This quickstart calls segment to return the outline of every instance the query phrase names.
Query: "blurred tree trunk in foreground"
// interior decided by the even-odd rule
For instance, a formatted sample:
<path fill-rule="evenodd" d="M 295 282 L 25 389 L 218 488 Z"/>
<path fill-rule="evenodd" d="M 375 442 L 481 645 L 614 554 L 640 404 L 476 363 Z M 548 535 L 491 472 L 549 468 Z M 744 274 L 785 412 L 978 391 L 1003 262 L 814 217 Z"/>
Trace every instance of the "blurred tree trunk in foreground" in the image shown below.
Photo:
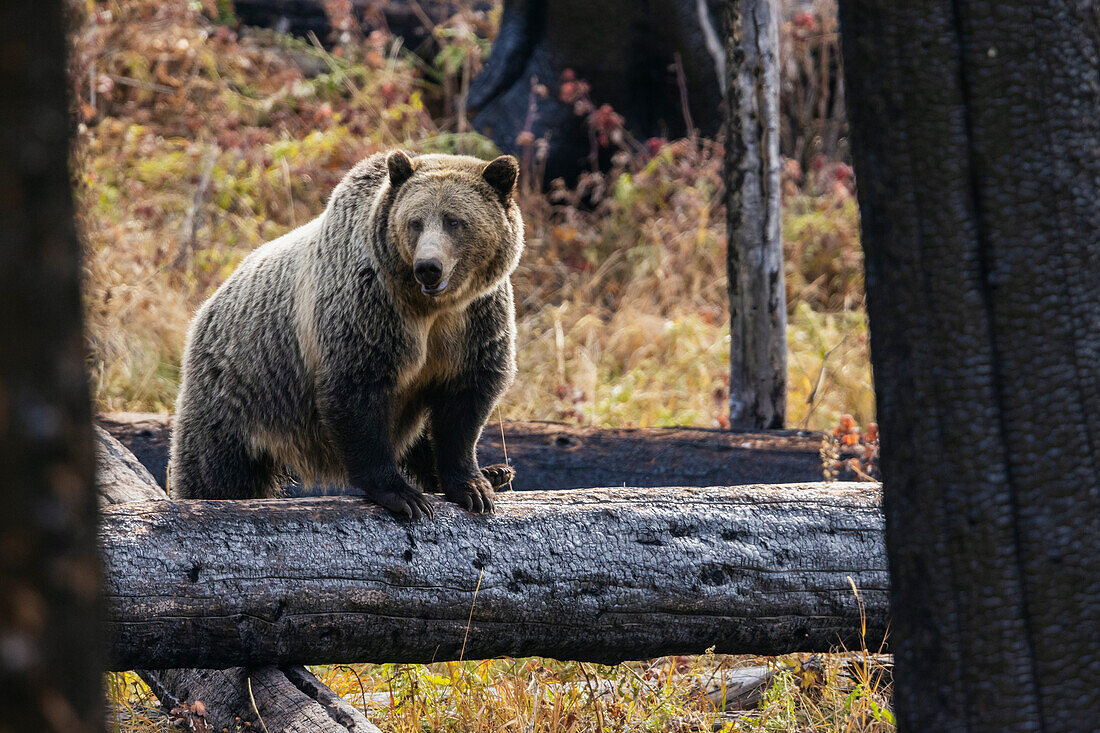
<path fill-rule="evenodd" d="M 93 457 L 90 406 L 83 368 L 84 354 L 79 293 L 79 248 L 74 225 L 69 173 L 66 56 L 62 3 L 56 0 L 38 3 L 0 1 L 0 215 L 0 476 L 3 504 L 0 525 L 0 731 L 94 731 L 103 728 L 101 634 L 97 601 L 99 574 L 94 531 Z"/>
<path fill-rule="evenodd" d="M 726 85 L 727 89 L 726 192 L 728 256 L 727 268 L 731 323 L 730 427 L 734 429 L 783 428 L 785 420 L 787 363 L 786 310 L 780 216 L 779 89 L 778 6 L 771 0 L 728 0 L 726 7 Z"/>
<path fill-rule="evenodd" d="M 866 262 L 866 278 L 882 447 L 887 539 L 892 575 L 892 646 L 896 653 L 896 706 L 903 731 L 1095 731 L 1100 701 L 1100 492 L 1100 100 L 1100 22 L 1093 2 L 1010 0 L 1004 2 L 853 0 L 843 5 L 842 28 Z"/>

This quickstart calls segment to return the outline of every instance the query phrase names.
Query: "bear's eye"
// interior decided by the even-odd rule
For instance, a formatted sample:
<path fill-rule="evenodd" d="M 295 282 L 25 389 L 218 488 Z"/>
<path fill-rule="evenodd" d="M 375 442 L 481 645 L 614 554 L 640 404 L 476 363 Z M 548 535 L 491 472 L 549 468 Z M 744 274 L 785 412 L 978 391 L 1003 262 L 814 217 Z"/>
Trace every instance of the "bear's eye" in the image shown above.
<path fill-rule="evenodd" d="M 409 221 L 409 228 L 414 232 L 420 233 L 423 229 L 423 223 L 420 219 Z"/>
<path fill-rule="evenodd" d="M 459 229 L 464 226 L 464 222 L 462 220 L 452 216 L 449 216 L 444 219 L 445 226 L 449 229 Z"/>

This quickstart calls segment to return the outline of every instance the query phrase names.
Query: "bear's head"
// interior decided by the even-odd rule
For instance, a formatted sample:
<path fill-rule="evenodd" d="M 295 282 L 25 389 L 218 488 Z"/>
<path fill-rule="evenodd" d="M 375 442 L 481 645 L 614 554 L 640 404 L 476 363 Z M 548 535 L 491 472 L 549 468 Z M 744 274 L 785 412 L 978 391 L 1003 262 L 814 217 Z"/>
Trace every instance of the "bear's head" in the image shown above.
<path fill-rule="evenodd" d="M 386 159 L 390 201 L 387 244 L 400 259 L 393 264 L 403 271 L 400 278 L 405 294 L 426 307 L 437 308 L 461 304 L 493 289 L 516 268 L 523 247 L 523 223 L 513 195 L 519 170 L 515 157 L 503 155 L 488 163 L 472 157 L 448 155 L 424 155 L 411 158 L 402 151 L 393 151 Z"/>

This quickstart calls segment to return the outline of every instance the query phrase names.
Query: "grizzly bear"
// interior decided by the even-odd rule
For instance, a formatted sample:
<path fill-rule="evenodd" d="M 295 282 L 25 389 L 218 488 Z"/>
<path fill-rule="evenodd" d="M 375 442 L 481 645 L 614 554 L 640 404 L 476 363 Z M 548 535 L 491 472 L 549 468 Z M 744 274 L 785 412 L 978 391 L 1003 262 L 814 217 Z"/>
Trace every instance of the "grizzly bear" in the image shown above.
<path fill-rule="evenodd" d="M 346 483 L 383 507 L 416 520 L 434 513 L 424 491 L 439 492 L 474 514 L 493 510 L 494 486 L 511 479 L 508 467 L 479 468 L 475 446 L 490 412 L 515 375 L 514 306 L 510 280 L 524 246 L 523 221 L 513 196 L 519 164 L 509 155 L 488 163 L 468 156 L 426 155 L 415 157 L 396 151 L 361 160 L 338 184 L 324 212 L 313 221 L 253 251 L 200 309 L 189 327 L 170 453 L 169 489 L 176 498 L 257 498 L 278 495 L 281 477 L 293 473 L 304 482 Z"/>

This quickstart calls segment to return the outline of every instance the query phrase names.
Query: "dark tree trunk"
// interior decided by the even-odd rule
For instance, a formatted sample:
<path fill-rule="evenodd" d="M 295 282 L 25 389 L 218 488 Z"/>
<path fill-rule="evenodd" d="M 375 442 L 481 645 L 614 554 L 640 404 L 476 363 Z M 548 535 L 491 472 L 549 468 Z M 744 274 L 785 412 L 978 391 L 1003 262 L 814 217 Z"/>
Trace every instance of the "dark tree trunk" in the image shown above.
<path fill-rule="evenodd" d="M 896 651 L 896 702 L 901 730 L 1095 731 L 1100 697 L 1100 497 L 1100 57 L 1100 25 L 1094 2 L 1010 0 L 1000 2 L 853 0 L 843 5 L 842 26 L 866 260 L 866 277 L 879 415 L 893 597 L 892 644 Z"/>
<path fill-rule="evenodd" d="M 303 666 L 284 667 L 265 666 L 255 668 L 138 670 L 166 710 L 201 701 L 205 709 L 204 720 L 216 730 L 234 729 L 236 717 L 253 724 L 260 718 L 268 730 L 286 733 L 379 733 L 364 715 L 332 692 Z M 146 501 L 168 501 L 168 497 L 148 472 L 126 448 L 102 428 L 96 427 L 96 486 L 101 506 Z"/>
<path fill-rule="evenodd" d="M 553 423 L 505 423 L 503 440 L 499 423 L 486 426 L 477 449 L 482 466 L 507 461 L 517 470 L 513 490 L 546 490 L 625 485 L 636 487 L 734 485 L 750 483 L 785 483 L 817 481 L 822 478 L 821 433 L 800 431 L 736 432 L 696 428 L 600 429 Z M 97 421 L 135 455 L 164 488 L 172 416 L 140 413 L 114 413 L 99 416 Z M 340 493 L 338 489 L 330 488 L 328 494 Z"/>
<path fill-rule="evenodd" d="M 726 7 L 727 108 L 726 193 L 728 257 L 727 266 L 731 341 L 730 426 L 735 429 L 783 428 L 785 422 L 787 365 L 786 309 L 780 215 L 779 86 L 778 9 L 772 0 L 728 0 Z"/>
<path fill-rule="evenodd" d="M 597 147 L 587 124 L 588 113 L 577 115 L 573 100 L 561 98 L 562 73 L 568 70 L 591 85 L 590 99 L 596 106 L 608 104 L 624 117 L 624 126 L 635 138 L 680 137 L 696 131 L 713 136 L 720 125 L 724 59 L 721 25 L 712 9 L 720 0 L 653 0 L 643 3 L 632 0 L 505 0 L 499 33 L 485 67 L 470 88 L 470 106 L 479 110 L 473 125 L 495 141 L 502 150 L 532 161 L 533 146 L 521 146 L 516 140 L 524 130 L 546 141 L 545 180 L 561 177 L 572 180 L 595 161 L 608 164 L 614 146 Z M 549 87 L 545 97 L 534 94 L 532 81 Z"/>
<path fill-rule="evenodd" d="M 83 369 L 84 356 L 79 290 L 80 252 L 74 224 L 68 165 L 70 125 L 67 100 L 66 49 L 61 1 L 36 3 L 0 2 L 0 216 L 0 476 L 4 486 L 0 532 L 0 727 L 15 731 L 92 731 L 102 729 L 102 631 L 98 600 L 99 568 L 96 553 L 90 401 Z"/>
<path fill-rule="evenodd" d="M 405 522 L 354 497 L 256 501 L 153 501 L 105 507 L 100 536 L 105 565 L 113 669 L 356 662 L 419 662 L 535 655 L 606 662 L 702 651 L 713 645 L 718 652 L 772 654 L 859 645 L 860 614 L 848 578 L 860 588 L 867 612 L 868 644 L 877 645 L 885 633 L 887 583 L 878 490 L 873 484 L 814 484 L 700 489 L 596 489 L 561 492 L 516 492 L 500 495 L 495 515 L 475 517 L 440 499 L 433 521 Z"/>

